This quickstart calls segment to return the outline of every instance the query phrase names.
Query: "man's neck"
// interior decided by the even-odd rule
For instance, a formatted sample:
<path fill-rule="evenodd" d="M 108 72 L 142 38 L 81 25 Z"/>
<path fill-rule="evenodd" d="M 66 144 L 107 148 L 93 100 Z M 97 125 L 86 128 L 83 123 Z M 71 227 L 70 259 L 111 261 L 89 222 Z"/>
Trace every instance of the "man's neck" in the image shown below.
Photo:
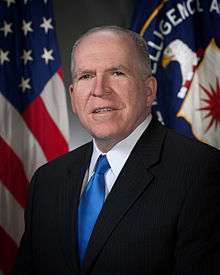
<path fill-rule="evenodd" d="M 101 152 L 105 154 L 106 153 L 111 150 L 114 146 L 120 142 L 125 139 L 132 133 L 145 121 L 146 121 L 148 125 L 150 121 L 152 117 L 152 116 L 150 113 L 145 119 L 145 120 L 138 124 L 135 128 L 136 129 L 131 130 L 130 132 L 123 136 L 111 138 L 100 139 L 98 138 L 94 138 L 96 145 Z"/>

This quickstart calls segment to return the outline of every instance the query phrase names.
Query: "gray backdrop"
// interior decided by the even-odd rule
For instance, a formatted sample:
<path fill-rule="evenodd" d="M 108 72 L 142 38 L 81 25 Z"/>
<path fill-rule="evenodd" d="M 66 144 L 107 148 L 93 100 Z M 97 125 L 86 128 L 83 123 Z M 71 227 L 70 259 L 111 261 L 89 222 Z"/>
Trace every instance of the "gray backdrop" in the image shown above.
<path fill-rule="evenodd" d="M 68 86 L 71 81 L 69 69 L 70 65 L 70 58 L 71 48 L 74 42 L 80 35 L 90 28 L 103 25 L 118 25 L 124 27 L 130 27 L 131 19 L 136 0 L 83 0 L 77 1 L 57 0 L 53 0 L 56 27 L 64 75 L 65 86 L 68 94 Z M 71 111 L 69 95 L 67 95 L 70 125 L 70 147 L 73 149 L 81 145 L 91 139 L 85 129 L 83 129 L 75 115 L 73 115 Z"/>

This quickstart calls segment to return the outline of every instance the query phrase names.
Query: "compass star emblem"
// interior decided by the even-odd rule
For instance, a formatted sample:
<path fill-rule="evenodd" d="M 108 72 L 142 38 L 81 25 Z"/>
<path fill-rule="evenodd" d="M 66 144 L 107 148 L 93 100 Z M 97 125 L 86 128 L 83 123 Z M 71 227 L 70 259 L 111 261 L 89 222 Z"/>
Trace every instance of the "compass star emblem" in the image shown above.
<path fill-rule="evenodd" d="M 178 112 L 177 116 L 184 118 L 191 127 L 193 135 L 198 139 L 215 147 L 220 149 L 220 80 L 219 74 L 220 68 L 220 49 L 213 38 L 204 50 L 204 56 L 196 69 L 189 89 Z"/>
<path fill-rule="evenodd" d="M 216 85 L 215 89 L 210 83 L 209 85 L 209 89 L 201 85 L 200 86 L 201 88 L 204 92 L 207 97 L 208 98 L 202 98 L 202 100 L 205 104 L 205 106 L 201 108 L 198 109 L 198 110 L 207 112 L 206 113 L 205 118 L 209 118 L 211 120 L 210 121 L 206 130 L 207 131 L 214 125 L 215 125 L 215 129 L 217 129 L 217 126 L 220 125 L 220 89 L 219 80 L 220 79 L 216 78 Z"/>

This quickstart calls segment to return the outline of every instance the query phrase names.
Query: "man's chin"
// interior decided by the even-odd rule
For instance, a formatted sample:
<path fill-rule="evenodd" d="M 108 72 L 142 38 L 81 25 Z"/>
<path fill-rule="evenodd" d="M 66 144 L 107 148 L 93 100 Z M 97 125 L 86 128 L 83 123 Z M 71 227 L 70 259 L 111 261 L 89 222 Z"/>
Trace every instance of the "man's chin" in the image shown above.
<path fill-rule="evenodd" d="M 102 152 L 106 152 L 110 150 L 113 146 L 119 142 L 124 139 L 124 135 L 123 137 L 121 132 L 119 135 L 119 132 L 104 131 L 100 132 L 96 131 L 98 132 L 94 132 L 90 133 L 93 137 L 98 147 Z"/>
<path fill-rule="evenodd" d="M 112 124 L 106 123 L 99 123 L 101 124 L 96 124 L 96 127 L 94 127 L 91 129 L 90 130 L 90 134 L 96 139 L 106 140 L 114 138 L 116 138 L 118 134 L 118 132 L 120 132 L 117 127 L 112 126 Z"/>
<path fill-rule="evenodd" d="M 96 140 L 102 141 L 102 140 L 104 141 L 111 140 L 115 138 L 114 135 L 101 133 L 91 133 L 91 134 L 94 138 Z"/>

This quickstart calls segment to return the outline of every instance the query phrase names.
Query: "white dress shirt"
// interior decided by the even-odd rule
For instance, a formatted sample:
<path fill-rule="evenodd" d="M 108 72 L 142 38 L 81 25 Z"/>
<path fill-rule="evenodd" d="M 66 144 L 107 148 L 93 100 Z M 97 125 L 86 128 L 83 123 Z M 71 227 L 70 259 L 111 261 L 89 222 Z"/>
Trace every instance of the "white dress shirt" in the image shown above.
<path fill-rule="evenodd" d="M 152 114 L 149 114 L 145 120 L 127 137 L 115 145 L 111 150 L 106 153 L 107 158 L 111 168 L 109 169 L 105 175 L 105 199 L 111 190 L 118 176 L 130 154 L 135 145 L 145 130 L 148 126 L 152 118 Z M 93 151 L 89 168 L 88 175 L 88 180 L 89 180 L 94 172 L 95 165 L 100 154 L 106 155 L 104 153 L 100 151 L 96 144 L 95 140 L 93 138 Z M 82 189 L 83 190 L 84 190 L 86 183 L 84 182 Z"/>

